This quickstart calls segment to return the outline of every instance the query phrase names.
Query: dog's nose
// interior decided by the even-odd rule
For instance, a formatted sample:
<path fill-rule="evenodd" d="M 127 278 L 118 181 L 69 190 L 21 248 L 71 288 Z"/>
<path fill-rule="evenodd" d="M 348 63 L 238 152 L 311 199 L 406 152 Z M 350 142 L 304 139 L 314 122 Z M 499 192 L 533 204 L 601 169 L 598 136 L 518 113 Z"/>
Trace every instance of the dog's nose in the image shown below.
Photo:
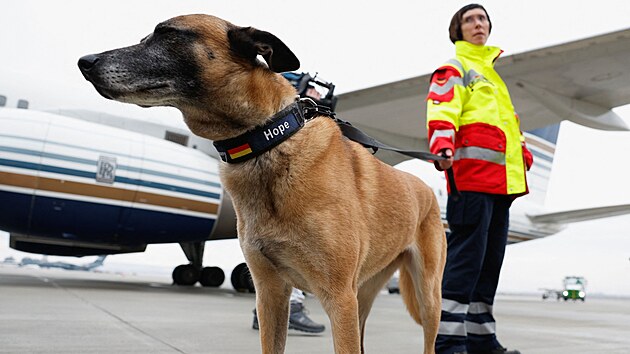
<path fill-rule="evenodd" d="M 94 67 L 95 64 L 99 61 L 99 57 L 96 55 L 92 54 L 81 57 L 78 62 L 78 64 L 79 68 L 83 71 L 87 71 Z"/>

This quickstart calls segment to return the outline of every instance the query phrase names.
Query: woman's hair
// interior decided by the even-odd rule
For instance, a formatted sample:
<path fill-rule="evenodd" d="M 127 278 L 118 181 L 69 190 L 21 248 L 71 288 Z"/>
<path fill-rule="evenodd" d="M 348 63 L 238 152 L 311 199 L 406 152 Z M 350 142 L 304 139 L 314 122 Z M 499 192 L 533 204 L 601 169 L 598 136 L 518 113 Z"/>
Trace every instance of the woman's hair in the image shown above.
<path fill-rule="evenodd" d="M 489 33 L 491 32 L 492 26 L 489 15 L 483 6 L 478 4 L 470 4 L 463 7 L 454 14 L 451 20 L 449 27 L 449 35 L 451 42 L 455 43 L 456 41 L 463 40 L 463 37 L 461 29 L 463 15 L 468 11 L 473 9 L 478 8 L 482 9 L 486 14 L 489 24 Z"/>

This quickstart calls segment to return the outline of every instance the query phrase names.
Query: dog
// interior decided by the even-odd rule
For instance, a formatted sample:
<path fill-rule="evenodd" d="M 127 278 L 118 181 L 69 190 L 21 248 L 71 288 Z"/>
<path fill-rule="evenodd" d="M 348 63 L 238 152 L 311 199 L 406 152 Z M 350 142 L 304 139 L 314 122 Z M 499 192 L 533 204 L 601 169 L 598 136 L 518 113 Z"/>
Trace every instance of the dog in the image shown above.
<path fill-rule="evenodd" d="M 424 353 L 433 353 L 441 312 L 441 283 L 446 254 L 446 239 L 437 201 L 431 189 L 419 179 L 381 162 L 362 146 L 345 138 L 334 120 L 324 116 L 315 116 L 288 137 L 289 122 L 281 122 L 267 133 L 283 138 L 282 142 L 242 162 L 221 163 L 220 176 L 224 187 L 232 197 L 237 216 L 238 239 L 254 281 L 263 353 L 283 353 L 286 340 L 290 293 L 293 286 L 314 294 L 320 301 L 330 320 L 336 353 L 362 353 L 366 320 L 376 296 L 396 270 L 400 269 L 400 291 L 411 317 L 424 328 Z M 188 15 L 173 18 L 158 24 L 153 32 L 138 44 L 82 57 L 78 64 L 83 75 L 104 98 L 144 106 L 172 106 L 179 109 L 191 132 L 216 142 L 229 142 L 274 122 L 273 117 L 288 110 L 299 116 L 302 111 L 295 108 L 296 92 L 293 86 L 278 73 L 299 69 L 299 60 L 282 41 L 270 33 L 250 27 L 240 27 L 210 15 Z M 226 158 L 237 156 L 228 148 Z"/>

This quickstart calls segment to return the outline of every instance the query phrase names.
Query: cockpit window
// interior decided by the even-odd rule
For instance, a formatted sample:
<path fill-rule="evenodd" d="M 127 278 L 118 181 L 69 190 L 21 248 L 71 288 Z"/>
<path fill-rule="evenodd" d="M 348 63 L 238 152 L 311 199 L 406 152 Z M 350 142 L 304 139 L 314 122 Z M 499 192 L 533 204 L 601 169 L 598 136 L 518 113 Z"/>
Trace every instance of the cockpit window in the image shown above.
<path fill-rule="evenodd" d="M 26 109 L 28 109 L 29 105 L 29 102 L 27 100 L 19 99 L 17 103 L 17 108 Z"/>
<path fill-rule="evenodd" d="M 6 96 L 0 95 L 0 107 L 4 107 L 6 104 Z"/>

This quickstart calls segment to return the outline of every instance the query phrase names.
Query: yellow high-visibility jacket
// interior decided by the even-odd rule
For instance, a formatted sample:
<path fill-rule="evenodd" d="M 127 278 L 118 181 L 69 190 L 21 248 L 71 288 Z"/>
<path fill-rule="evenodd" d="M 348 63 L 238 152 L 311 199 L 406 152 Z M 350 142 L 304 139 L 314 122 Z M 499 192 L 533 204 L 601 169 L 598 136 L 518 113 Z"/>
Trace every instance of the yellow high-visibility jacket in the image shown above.
<path fill-rule="evenodd" d="M 454 153 L 453 168 L 455 183 L 459 191 L 470 191 L 518 196 L 528 193 L 525 170 L 530 168 L 533 159 L 525 144 L 519 125 L 519 119 L 515 112 L 506 86 L 494 68 L 494 63 L 502 52 L 499 48 L 490 46 L 478 46 L 465 41 L 456 41 L 456 58 L 450 60 L 433 73 L 427 101 L 427 125 L 430 151 L 437 154 L 444 149 L 452 149 Z"/>

